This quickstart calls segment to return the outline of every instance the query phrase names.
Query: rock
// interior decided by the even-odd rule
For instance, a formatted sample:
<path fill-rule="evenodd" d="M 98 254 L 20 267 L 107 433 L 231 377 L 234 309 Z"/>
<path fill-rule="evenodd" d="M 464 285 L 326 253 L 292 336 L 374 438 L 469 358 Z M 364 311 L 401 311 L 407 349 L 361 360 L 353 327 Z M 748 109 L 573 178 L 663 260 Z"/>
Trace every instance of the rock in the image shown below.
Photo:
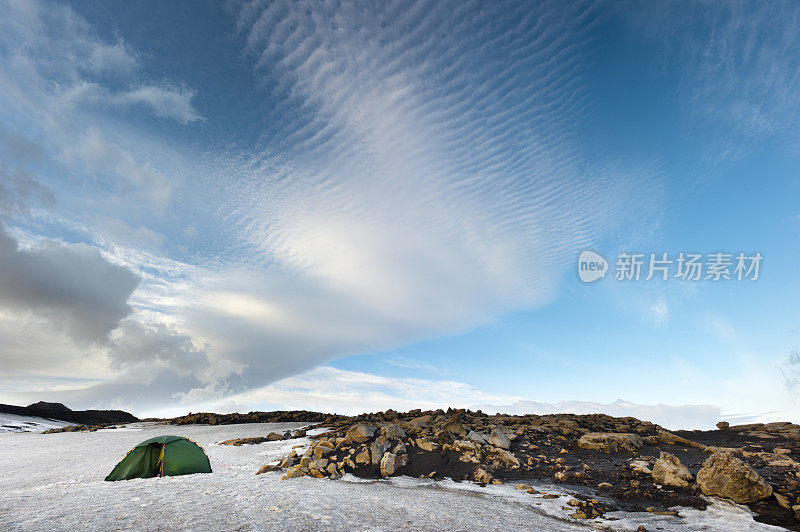
<path fill-rule="evenodd" d="M 506 450 L 510 449 L 510 441 L 505 432 L 502 428 L 495 427 L 491 432 L 488 442 L 492 445 Z"/>
<path fill-rule="evenodd" d="M 416 445 L 420 448 L 426 451 L 435 451 L 439 449 L 439 445 L 437 443 L 422 439 L 416 439 Z"/>
<path fill-rule="evenodd" d="M 442 430 L 448 432 L 453 435 L 462 436 L 466 436 L 466 431 L 463 426 L 461 422 L 456 416 L 447 420 L 442 426 Z"/>
<path fill-rule="evenodd" d="M 742 504 L 752 503 L 767 498 L 772 495 L 772 488 L 761 476 L 745 463 L 728 452 L 718 452 L 711 455 L 704 463 L 697 475 L 697 482 L 705 495 L 730 498 L 735 502 Z"/>
<path fill-rule="evenodd" d="M 716 425 L 719 430 L 725 430 L 729 428 L 729 423 L 725 421 L 721 421 L 716 424 Z"/>
<path fill-rule="evenodd" d="M 272 433 L 268 434 L 266 437 L 267 441 L 279 441 L 284 439 L 284 435 L 277 433 Z"/>
<path fill-rule="evenodd" d="M 613 487 L 612 484 L 611 484 L 607 482 L 602 482 L 597 485 L 598 489 L 605 490 L 610 489 Z"/>
<path fill-rule="evenodd" d="M 776 499 L 779 505 L 785 509 L 790 510 L 791 506 L 788 498 L 774 491 L 773 495 Z"/>
<path fill-rule="evenodd" d="M 455 440 L 452 445 L 453 449 L 459 451 L 473 451 L 477 450 L 476 444 L 470 441 L 464 440 Z"/>
<path fill-rule="evenodd" d="M 412 419 L 406 423 L 406 428 L 409 429 L 418 430 L 418 429 L 430 426 L 434 422 L 433 416 L 429 415 L 424 415 Z"/>
<path fill-rule="evenodd" d="M 793 505 L 792 508 L 795 514 L 795 518 L 799 521 L 800 521 L 800 504 L 796 505 Z"/>
<path fill-rule="evenodd" d="M 311 455 L 315 458 L 321 458 L 326 455 L 332 452 L 334 449 L 325 445 L 321 443 L 314 447 Z"/>
<path fill-rule="evenodd" d="M 397 460 L 397 455 L 386 451 L 383 455 L 380 461 L 380 470 L 381 476 L 385 477 L 393 475 L 396 471 L 398 467 Z"/>
<path fill-rule="evenodd" d="M 296 455 L 294 456 L 290 455 L 283 458 L 280 464 L 281 468 L 288 468 L 294 465 L 295 465 L 296 459 Z"/>
<path fill-rule="evenodd" d="M 694 477 L 689 471 L 680 461 L 676 456 L 661 451 L 659 460 L 657 460 L 653 468 L 652 473 L 653 479 L 661 485 L 679 487 L 687 487 Z"/>
<path fill-rule="evenodd" d="M 304 476 L 304 473 L 300 465 L 296 465 L 291 467 L 283 477 L 284 480 L 290 478 L 296 478 Z"/>
<path fill-rule="evenodd" d="M 268 464 L 261 467 L 256 474 L 261 474 L 269 472 L 281 470 L 282 468 L 281 466 L 273 464 Z"/>
<path fill-rule="evenodd" d="M 374 425 L 368 424 L 358 424 L 350 428 L 345 435 L 346 441 L 354 443 L 364 443 L 372 437 L 377 429 Z"/>
<path fill-rule="evenodd" d="M 676 435 L 664 430 L 659 430 L 657 435 L 645 437 L 643 441 L 648 444 L 655 445 L 659 444 L 678 445 L 697 448 L 703 450 L 707 447 L 706 446 Z"/>
<path fill-rule="evenodd" d="M 643 460 L 632 460 L 629 465 L 632 469 L 638 472 L 646 474 L 652 474 L 652 471 L 649 466 L 649 463 Z"/>
<path fill-rule="evenodd" d="M 480 483 L 488 484 L 492 482 L 493 476 L 489 473 L 483 468 L 479 467 L 474 471 L 473 476 L 474 480 Z"/>
<path fill-rule="evenodd" d="M 584 434 L 578 441 L 578 446 L 584 449 L 597 450 L 608 453 L 615 453 L 621 451 L 625 451 L 630 452 L 641 448 L 643 444 L 642 438 L 638 435 L 630 433 L 595 433 Z"/>
<path fill-rule="evenodd" d="M 390 447 L 390 443 L 385 436 L 381 435 L 375 441 L 374 440 L 370 446 L 371 461 L 372 465 L 378 465 L 381 461 L 384 454 Z"/>
<path fill-rule="evenodd" d="M 512 469 L 516 469 L 520 467 L 520 460 L 510 452 L 499 448 L 493 448 L 489 454 L 492 464 L 498 466 Z"/>
<path fill-rule="evenodd" d="M 466 434 L 465 439 L 477 443 L 483 444 L 487 443 L 487 437 L 483 434 L 474 431 L 470 431 L 470 432 Z"/>
<path fill-rule="evenodd" d="M 370 454 L 369 449 L 365 447 L 361 452 L 357 453 L 354 460 L 356 464 L 366 464 L 370 463 Z"/>
<path fill-rule="evenodd" d="M 557 471 L 554 475 L 554 479 L 558 482 L 563 482 L 567 477 L 566 473 L 562 471 Z"/>
<path fill-rule="evenodd" d="M 385 438 L 389 440 L 396 441 L 405 438 L 406 434 L 404 430 L 400 427 L 394 424 L 388 424 L 381 427 L 381 433 Z"/>

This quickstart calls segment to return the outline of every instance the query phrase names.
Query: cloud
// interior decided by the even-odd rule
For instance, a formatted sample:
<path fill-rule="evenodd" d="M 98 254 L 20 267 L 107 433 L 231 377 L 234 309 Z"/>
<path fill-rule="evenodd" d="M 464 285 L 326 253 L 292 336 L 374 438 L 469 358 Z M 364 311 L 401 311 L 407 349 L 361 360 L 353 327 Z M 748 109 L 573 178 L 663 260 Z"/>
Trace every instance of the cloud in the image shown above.
<path fill-rule="evenodd" d="M 714 120 L 731 133 L 751 138 L 763 138 L 796 126 L 800 113 L 796 98 L 796 88 L 800 80 L 800 58 L 796 52 L 800 44 L 800 6 L 792 2 L 778 2 L 768 5 L 750 2 L 735 1 L 720 3 L 705 3 L 659 4 L 655 9 L 632 10 L 636 19 L 634 27 L 642 28 L 664 45 L 664 60 L 680 65 L 683 92 L 696 114 Z"/>
<path fill-rule="evenodd" d="M 65 328 L 74 339 L 85 342 L 102 341 L 132 311 L 126 302 L 140 280 L 128 269 L 109 263 L 95 248 L 82 244 L 66 244 L 47 239 L 31 249 L 20 249 L 17 241 L 6 232 L 4 226 L 0 225 L 0 306 L 32 313 L 46 318 L 54 324 Z"/>
<path fill-rule="evenodd" d="M 94 105 L 122 109 L 135 108 L 147 110 L 156 116 L 186 124 L 202 119 L 191 102 L 197 92 L 186 87 L 166 81 L 153 82 L 144 78 L 138 56 L 122 39 L 109 43 L 100 38 L 91 26 L 68 5 L 37 2 L 17 2 L 3 0 L 0 4 L 4 16 L 0 23 L 0 42 L 3 52 L 0 56 L 0 90 L 10 111 L 36 117 L 54 129 L 68 129 L 59 119 L 81 107 Z"/>
<path fill-rule="evenodd" d="M 138 163 L 130 153 L 116 145 L 107 141 L 97 129 L 91 129 L 84 140 L 76 147 L 66 149 L 63 153 L 63 158 L 70 163 L 80 165 L 94 173 L 103 174 L 110 173 L 122 181 L 117 183 L 117 188 L 122 192 L 127 188 L 132 188 L 143 195 L 155 206 L 159 208 L 166 207 L 170 199 L 173 187 L 165 175 L 142 164 Z"/>
<path fill-rule="evenodd" d="M 341 370 L 327 366 L 321 366 L 295 376 L 289 377 L 269 385 L 229 395 L 225 399 L 199 404 L 184 403 L 184 407 L 195 411 L 211 408 L 221 403 L 233 405 L 242 412 L 251 409 L 305 409 L 346 414 L 355 414 L 392 408 L 396 410 L 407 410 L 416 408 L 431 409 L 454 407 L 469 407 L 477 401 L 508 401 L 518 399 L 510 396 L 488 394 L 471 386 L 457 381 L 402 378 Z"/>
<path fill-rule="evenodd" d="M 796 350 L 792 350 L 787 355 L 783 370 L 785 384 L 791 393 L 797 393 L 800 389 L 800 351 Z"/>
<path fill-rule="evenodd" d="M 18 168 L 9 171 L 0 166 L 0 214 L 10 217 L 27 214 L 32 203 L 48 207 L 52 206 L 55 202 L 55 195 L 50 189 L 42 185 L 24 169 Z"/>
<path fill-rule="evenodd" d="M 668 323 L 670 318 L 670 313 L 669 308 L 666 302 L 663 298 L 660 298 L 650 306 L 648 317 L 651 322 L 656 325 L 664 325 Z"/>
<path fill-rule="evenodd" d="M 195 91 L 183 89 L 176 89 L 153 86 L 144 86 L 139 88 L 112 95 L 107 98 L 110 102 L 122 105 L 141 105 L 153 111 L 156 116 L 174 119 L 184 124 L 203 119 L 190 102 L 195 95 Z"/>
<path fill-rule="evenodd" d="M 486 404 L 476 406 L 488 413 L 502 413 L 518 415 L 529 414 L 545 414 L 568 413 L 582 414 L 601 413 L 617 417 L 634 417 L 641 420 L 651 421 L 666 428 L 687 430 L 698 429 L 708 430 L 713 428 L 714 424 L 720 419 L 721 412 L 719 408 L 711 405 L 685 405 L 679 406 L 661 405 L 644 405 L 618 400 L 611 404 L 577 401 L 563 401 L 555 403 L 541 403 L 525 400 L 506 405 L 496 405 Z"/>
<path fill-rule="evenodd" d="M 649 176 L 630 178 L 588 164 L 576 139 L 575 123 L 587 104 L 587 90 L 581 74 L 590 45 L 591 7 L 547 2 L 532 9 L 525 2 L 502 9 L 475 10 L 466 5 L 419 2 L 397 14 L 381 4 L 362 9 L 350 1 L 334 7 L 312 2 L 280 2 L 268 7 L 253 4 L 242 10 L 239 26 L 265 88 L 282 103 L 266 116 L 268 142 L 228 163 L 213 184 L 225 192 L 223 208 L 238 229 L 236 239 L 245 245 L 251 267 L 246 283 L 231 280 L 242 275 L 233 264 L 218 290 L 229 296 L 215 305 L 199 297 L 187 322 L 193 331 L 214 337 L 213 344 L 247 366 L 253 386 L 346 354 L 372 351 L 467 330 L 513 310 L 537 308 L 553 301 L 577 251 L 591 245 L 629 216 L 648 217 L 624 202 L 635 191 L 646 196 L 656 188 Z M 496 42 L 492 28 L 504 27 L 505 38 Z"/>

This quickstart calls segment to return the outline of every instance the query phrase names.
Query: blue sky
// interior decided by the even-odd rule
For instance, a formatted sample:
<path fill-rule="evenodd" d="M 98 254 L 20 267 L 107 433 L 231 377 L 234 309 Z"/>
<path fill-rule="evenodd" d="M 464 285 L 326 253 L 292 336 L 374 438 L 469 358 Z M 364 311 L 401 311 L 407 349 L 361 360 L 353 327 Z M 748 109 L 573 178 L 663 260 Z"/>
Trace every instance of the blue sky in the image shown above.
<path fill-rule="evenodd" d="M 203 410 L 306 408 L 345 412 L 454 405 L 511 411 L 609 411 L 700 427 L 719 419 L 800 419 L 798 337 L 800 202 L 799 144 L 800 10 L 795 3 L 482 2 L 150 2 L 1 2 L 0 29 L 0 402 L 57 399 L 77 407 L 121 407 L 148 416 Z M 758 281 L 614 280 L 615 257 L 621 253 L 761 253 Z M 610 262 L 607 278 L 587 285 L 577 277 L 577 255 L 589 248 Z"/>

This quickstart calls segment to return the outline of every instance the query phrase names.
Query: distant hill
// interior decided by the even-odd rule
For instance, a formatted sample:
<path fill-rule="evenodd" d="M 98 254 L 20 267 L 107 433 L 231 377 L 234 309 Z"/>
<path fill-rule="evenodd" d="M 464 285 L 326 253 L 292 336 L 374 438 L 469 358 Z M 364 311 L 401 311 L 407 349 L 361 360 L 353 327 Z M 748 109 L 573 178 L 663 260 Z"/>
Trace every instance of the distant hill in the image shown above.
<path fill-rule="evenodd" d="M 0 413 L 11 414 L 22 416 L 32 416 L 63 421 L 83 425 L 94 425 L 110 423 L 129 423 L 139 421 L 136 417 L 129 413 L 119 410 L 92 410 L 74 411 L 60 403 L 51 403 L 42 401 L 26 406 L 20 406 L 0 404 Z"/>

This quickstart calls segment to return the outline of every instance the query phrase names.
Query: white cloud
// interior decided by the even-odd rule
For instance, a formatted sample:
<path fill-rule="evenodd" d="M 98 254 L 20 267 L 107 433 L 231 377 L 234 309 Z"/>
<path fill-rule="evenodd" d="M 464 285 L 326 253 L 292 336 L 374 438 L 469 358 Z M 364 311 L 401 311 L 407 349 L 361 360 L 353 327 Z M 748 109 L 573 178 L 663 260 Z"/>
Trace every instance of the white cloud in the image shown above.
<path fill-rule="evenodd" d="M 520 399 L 512 396 L 489 394 L 458 381 L 399 378 L 336 369 L 329 366 L 321 366 L 307 372 L 280 380 L 272 384 L 226 397 L 225 402 L 234 404 L 242 411 L 261 408 L 302 409 L 350 414 L 390 409 L 407 410 L 416 408 L 431 409 L 454 407 L 468 407 L 480 401 L 512 401 Z M 207 403 L 203 405 L 185 404 L 183 408 L 193 410 L 213 406 Z"/>
<path fill-rule="evenodd" d="M 621 400 L 608 404 L 579 401 L 563 401 L 555 403 L 540 403 L 526 400 L 506 405 L 478 405 L 482 410 L 488 413 L 503 413 L 519 415 L 528 414 L 544 414 L 567 413 L 583 414 L 602 413 L 617 417 L 634 417 L 641 420 L 650 421 L 669 429 L 679 429 L 686 430 L 699 429 L 706 430 L 713 429 L 715 424 L 720 419 L 721 413 L 719 407 L 708 405 L 683 405 L 679 406 L 665 405 L 648 405 L 636 404 Z"/>
<path fill-rule="evenodd" d="M 130 153 L 116 145 L 107 141 L 97 129 L 90 129 L 86 137 L 79 145 L 65 150 L 62 156 L 65 160 L 73 164 L 81 166 L 97 174 L 104 174 L 111 173 L 122 181 L 123 186 L 116 186 L 117 190 L 124 193 L 126 188 L 132 188 L 148 199 L 154 206 L 163 209 L 169 202 L 173 187 L 170 181 L 161 172 L 151 169 L 147 165 L 138 163 Z"/>
<path fill-rule="evenodd" d="M 663 298 L 659 298 L 656 302 L 651 305 L 649 309 L 649 320 L 656 325 L 665 325 L 669 322 L 670 316 L 669 308 L 666 302 Z"/>

